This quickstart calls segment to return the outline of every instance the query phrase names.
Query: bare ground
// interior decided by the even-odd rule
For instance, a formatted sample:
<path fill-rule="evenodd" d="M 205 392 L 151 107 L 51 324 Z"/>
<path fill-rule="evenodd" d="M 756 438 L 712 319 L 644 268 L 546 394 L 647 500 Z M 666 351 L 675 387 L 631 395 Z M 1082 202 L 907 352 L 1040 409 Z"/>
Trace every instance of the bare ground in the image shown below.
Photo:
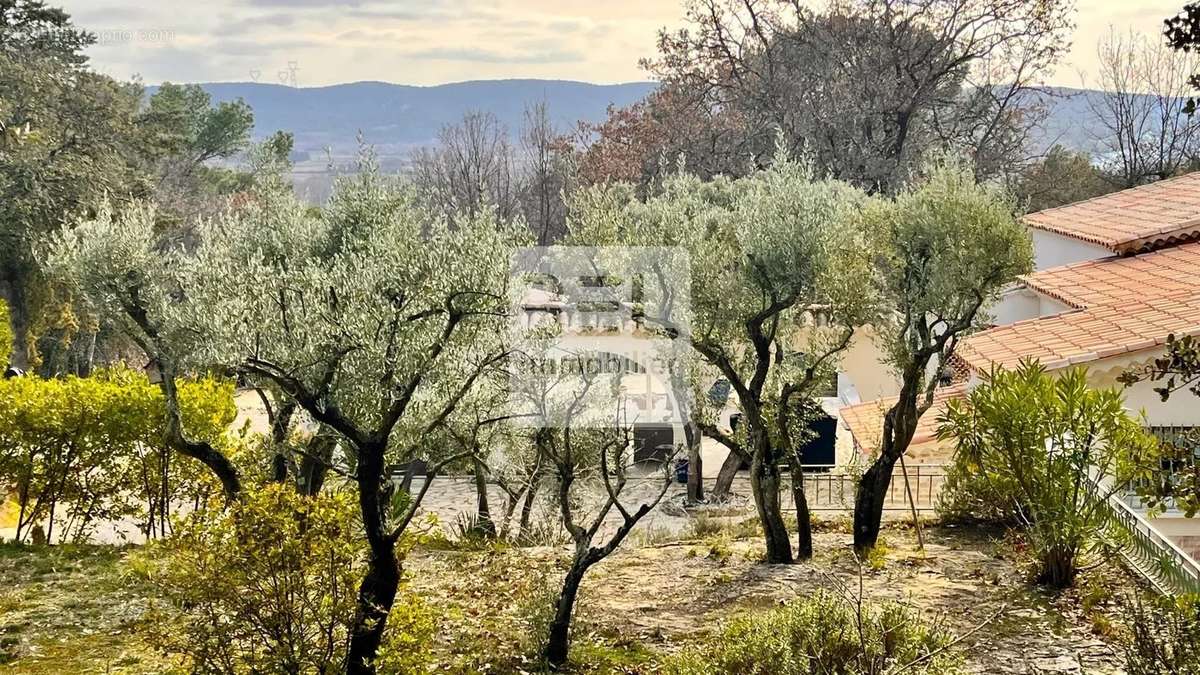
<path fill-rule="evenodd" d="M 885 535 L 890 550 L 879 569 L 860 568 L 852 555 L 849 534 L 836 528 L 816 534 L 816 558 L 811 562 L 785 566 L 760 564 L 761 539 L 718 535 L 687 542 L 634 546 L 621 550 L 595 568 L 583 585 L 580 632 L 626 645 L 635 644 L 655 655 L 641 664 L 624 668 L 628 672 L 652 672 L 655 660 L 702 639 L 731 616 L 785 602 L 821 588 L 856 593 L 861 579 L 863 598 L 906 602 L 961 636 L 972 633 L 961 642 L 969 671 L 981 673 L 1120 673 L 1121 657 L 1105 634 L 1120 595 L 1133 586 L 1116 566 L 1084 576 L 1081 589 L 1059 594 L 1030 587 L 1015 563 L 999 553 L 1009 549 L 992 535 L 941 527 L 926 532 L 925 554 L 918 552 L 912 530 L 890 528 Z M 561 550 L 468 552 L 416 552 L 408 564 L 416 589 L 454 616 L 456 607 L 475 606 L 480 620 L 502 615 L 515 623 L 513 599 L 504 595 L 505 584 L 527 583 L 524 571 L 553 564 Z M 472 642 L 476 620 L 469 618 L 443 625 L 444 649 Z M 500 632 L 486 637 L 493 650 L 514 650 Z M 443 580 L 458 575 L 462 588 L 447 587 Z M 1086 592 L 1095 606 L 1084 611 Z M 541 581 L 553 586 L 557 575 Z M 474 669 L 489 664 L 471 662 Z"/>
<path fill-rule="evenodd" d="M 1058 594 L 1031 587 L 1011 555 L 1014 546 L 996 533 L 941 527 L 927 530 L 925 554 L 916 549 L 914 531 L 895 522 L 885 530 L 886 557 L 860 569 L 851 553 L 849 532 L 842 522 L 825 522 L 816 536 L 816 559 L 787 567 L 760 564 L 762 540 L 738 522 L 680 542 L 678 532 L 643 533 L 591 571 L 585 582 L 576 625 L 576 672 L 653 673 L 668 655 L 701 641 L 731 617 L 789 601 L 821 588 L 856 592 L 861 578 L 863 598 L 905 601 L 961 636 L 970 633 L 961 643 L 969 670 L 980 673 L 1119 673 L 1121 660 L 1113 638 L 1121 600 L 1134 586 L 1118 565 L 1103 565 L 1084 574 L 1077 589 Z M 126 549 L 102 547 L 0 548 L 0 654 L 0 672 L 161 672 L 175 665 L 154 655 L 136 632 L 148 599 L 126 567 Z M 413 550 L 406 564 L 410 588 L 435 610 L 440 628 L 433 657 L 440 672 L 528 672 L 534 670 L 529 626 L 549 605 L 560 578 L 565 547 L 521 549 L 499 546 L 467 551 L 448 549 L 442 539 Z"/>

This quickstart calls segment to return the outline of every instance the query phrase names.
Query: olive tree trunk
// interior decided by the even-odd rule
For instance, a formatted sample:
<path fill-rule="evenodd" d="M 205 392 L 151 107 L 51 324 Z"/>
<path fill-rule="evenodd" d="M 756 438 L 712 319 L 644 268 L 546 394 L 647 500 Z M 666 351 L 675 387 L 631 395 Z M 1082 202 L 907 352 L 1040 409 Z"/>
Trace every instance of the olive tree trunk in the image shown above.
<path fill-rule="evenodd" d="M 787 529 L 782 514 L 780 491 L 781 475 L 778 467 L 768 452 L 756 452 L 752 462 L 751 475 L 751 488 L 765 540 L 765 561 L 770 564 L 787 564 L 793 562 L 793 557 Z"/>
<path fill-rule="evenodd" d="M 477 496 L 477 521 L 475 525 L 480 533 L 489 538 L 495 538 L 497 534 L 497 528 L 491 514 L 490 505 L 487 490 L 487 479 L 484 464 L 475 456 L 473 463 L 474 480 Z"/>
<path fill-rule="evenodd" d="M 688 461 L 687 492 L 687 498 L 689 502 L 694 504 L 703 502 L 705 497 L 703 481 L 702 444 L 702 437 L 699 430 L 693 422 L 688 422 L 684 426 L 685 441 L 687 445 Z"/>
<path fill-rule="evenodd" d="M 732 485 L 742 465 L 745 461 L 744 457 L 731 450 L 723 462 L 714 483 L 710 496 L 713 501 L 722 501 L 728 499 L 732 493 Z"/>
<path fill-rule="evenodd" d="M 577 554 L 564 579 L 562 589 L 555 605 L 555 613 L 549 627 L 548 639 L 543 656 L 547 664 L 557 670 L 567 663 L 570 643 L 570 632 L 573 610 L 578 594 L 579 587 L 590 564 L 586 559 L 586 555 L 582 558 Z"/>
<path fill-rule="evenodd" d="M 375 661 L 400 582 L 400 569 L 395 548 L 395 542 L 387 531 L 386 508 L 384 489 L 385 464 L 384 459 L 385 445 L 367 445 L 359 448 L 358 480 L 360 508 L 365 532 L 369 547 L 368 570 L 359 587 L 354 622 L 351 629 L 345 667 L 346 672 L 353 675 L 372 675 L 376 672 Z"/>
<path fill-rule="evenodd" d="M 804 484 L 804 475 L 802 463 L 799 458 L 793 456 L 790 461 L 791 467 L 792 492 L 794 504 L 796 509 L 797 543 L 796 560 L 810 560 L 813 554 L 812 526 L 811 517 Z"/>
<path fill-rule="evenodd" d="M 882 455 L 868 469 L 860 479 L 855 502 L 854 517 L 854 548 L 860 555 L 869 552 L 877 543 L 881 526 L 884 503 L 889 489 L 895 462 Z"/>

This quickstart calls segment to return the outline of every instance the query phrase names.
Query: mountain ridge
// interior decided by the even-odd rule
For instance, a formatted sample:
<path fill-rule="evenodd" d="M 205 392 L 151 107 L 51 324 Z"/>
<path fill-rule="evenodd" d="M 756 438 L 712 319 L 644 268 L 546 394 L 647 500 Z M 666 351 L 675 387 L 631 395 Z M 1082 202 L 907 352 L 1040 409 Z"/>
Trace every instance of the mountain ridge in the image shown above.
<path fill-rule="evenodd" d="M 610 106 L 626 106 L 642 98 L 657 86 L 652 82 L 598 84 L 568 80 L 516 78 L 500 80 L 474 80 L 436 85 L 408 85 L 369 80 L 312 87 L 297 87 L 267 82 L 225 82 L 197 83 L 217 101 L 230 101 L 240 98 L 253 108 L 255 116 L 254 138 L 259 140 L 280 129 L 295 134 L 297 153 L 315 155 L 328 151 L 335 157 L 355 154 L 359 134 L 383 156 L 403 155 L 413 148 L 435 142 L 438 131 L 472 111 L 492 112 L 511 135 L 519 131 L 526 106 L 544 100 L 555 125 L 561 132 L 571 129 L 580 121 L 597 122 L 604 118 Z M 148 87 L 147 96 L 158 88 Z"/>

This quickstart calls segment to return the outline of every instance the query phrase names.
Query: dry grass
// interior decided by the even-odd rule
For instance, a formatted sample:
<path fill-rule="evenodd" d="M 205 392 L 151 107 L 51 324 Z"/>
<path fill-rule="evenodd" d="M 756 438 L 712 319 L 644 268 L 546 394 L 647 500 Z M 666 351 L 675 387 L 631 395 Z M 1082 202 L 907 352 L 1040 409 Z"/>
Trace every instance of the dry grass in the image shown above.
<path fill-rule="evenodd" d="M 147 600 L 125 572 L 123 564 L 126 551 L 116 547 L 82 546 L 39 547 L 0 545 L 0 655 L 1 669 L 24 673 L 159 673 L 170 670 L 171 664 L 164 662 L 136 637 L 136 627 L 147 606 Z"/>
<path fill-rule="evenodd" d="M 851 551 L 850 536 L 841 522 L 824 522 L 817 528 L 815 561 L 789 566 L 761 565 L 762 544 L 756 522 L 711 516 L 695 523 L 682 542 L 661 541 L 652 546 L 627 546 L 593 569 L 583 585 L 575 633 L 575 673 L 651 673 L 670 655 L 707 639 L 723 621 L 740 613 L 753 612 L 839 585 L 857 586 L 861 568 L 864 594 L 871 600 L 895 600 L 912 605 L 920 614 L 942 618 L 950 629 L 963 634 L 1005 607 L 998 619 L 964 642 L 968 667 L 982 673 L 1031 672 L 1039 661 L 1074 659 L 1089 673 L 1115 672 L 1118 659 L 1112 644 L 1118 631 L 1111 619 L 1129 582 L 1113 569 L 1089 574 L 1077 589 L 1056 596 L 1030 587 L 998 535 L 963 529 L 927 529 L 925 552 L 916 551 L 913 533 L 900 526 L 887 529 L 888 550 L 870 567 L 860 568 Z M 125 565 L 126 550 L 110 547 L 7 547 L 0 547 L 0 637 L 17 643 L 19 657 L 0 672 L 49 673 L 103 672 L 144 673 L 170 670 L 137 638 L 137 625 L 148 603 Z M 405 565 L 413 586 L 439 613 L 439 639 L 432 656 L 441 672 L 530 672 L 536 669 L 532 631 L 561 580 L 564 547 L 494 547 L 481 550 L 416 550 Z"/>

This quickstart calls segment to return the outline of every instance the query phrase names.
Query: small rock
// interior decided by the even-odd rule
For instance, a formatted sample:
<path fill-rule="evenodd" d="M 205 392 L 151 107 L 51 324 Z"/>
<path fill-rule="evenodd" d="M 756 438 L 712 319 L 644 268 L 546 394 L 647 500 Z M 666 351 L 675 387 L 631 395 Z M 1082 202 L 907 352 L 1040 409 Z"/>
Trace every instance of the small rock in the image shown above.
<path fill-rule="evenodd" d="M 1082 669 L 1076 658 L 1066 654 L 1054 657 L 1050 657 L 1038 659 L 1031 663 L 1033 673 L 1046 673 L 1077 674 L 1082 675 Z"/>

